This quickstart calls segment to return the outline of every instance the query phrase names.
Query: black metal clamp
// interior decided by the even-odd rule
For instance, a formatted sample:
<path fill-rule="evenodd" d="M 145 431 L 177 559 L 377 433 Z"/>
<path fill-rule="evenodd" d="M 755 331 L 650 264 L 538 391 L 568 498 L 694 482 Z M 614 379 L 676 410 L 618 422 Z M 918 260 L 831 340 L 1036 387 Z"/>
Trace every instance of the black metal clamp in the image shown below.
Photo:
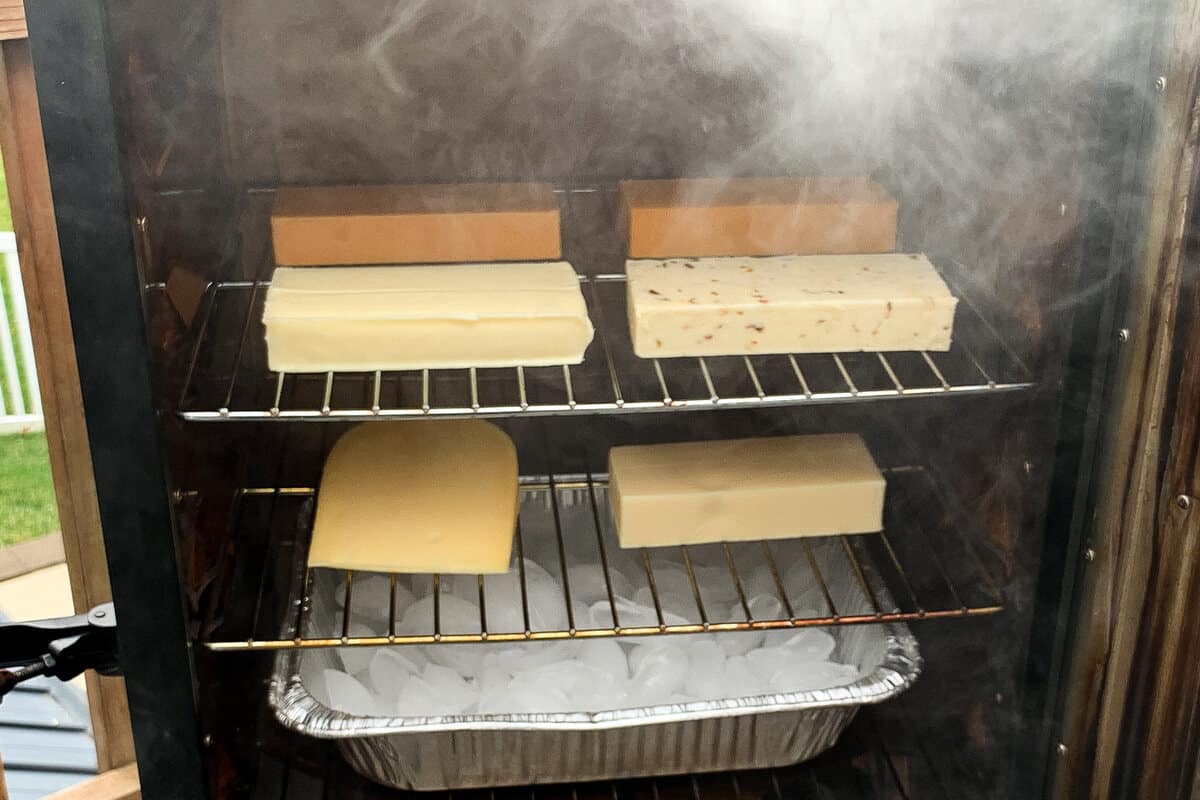
<path fill-rule="evenodd" d="M 29 622 L 0 623 L 0 699 L 21 682 L 40 675 L 70 680 L 89 668 L 103 675 L 115 675 L 120 673 L 116 635 L 116 616 L 112 603 L 104 603 L 84 614 Z"/>

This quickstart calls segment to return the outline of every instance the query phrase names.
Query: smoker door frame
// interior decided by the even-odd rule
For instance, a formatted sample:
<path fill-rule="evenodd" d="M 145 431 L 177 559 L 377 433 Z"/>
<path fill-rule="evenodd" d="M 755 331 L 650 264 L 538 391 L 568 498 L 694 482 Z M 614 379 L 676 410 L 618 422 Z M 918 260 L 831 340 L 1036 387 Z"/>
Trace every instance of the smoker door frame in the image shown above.
<path fill-rule="evenodd" d="M 1085 558 L 1092 557 L 1079 594 L 1059 743 L 1053 797 L 1151 797 L 1163 800 L 1192 798 L 1200 732 L 1200 631 L 1195 614 L 1200 607 L 1200 279 L 1200 211 L 1200 1 L 1176 0 L 1166 37 L 1161 77 L 1154 83 L 1160 94 L 1139 257 L 1130 283 L 1129 302 L 1121 324 L 1122 351 L 1115 376 Z"/>
<path fill-rule="evenodd" d="M 143 797 L 197 800 L 206 795 L 191 653 L 156 412 L 151 389 L 150 365 L 120 142 L 107 54 L 107 15 L 103 0 L 41 0 L 28 6 L 27 17 L 69 307 L 114 603 L 119 621 L 118 634 Z"/>

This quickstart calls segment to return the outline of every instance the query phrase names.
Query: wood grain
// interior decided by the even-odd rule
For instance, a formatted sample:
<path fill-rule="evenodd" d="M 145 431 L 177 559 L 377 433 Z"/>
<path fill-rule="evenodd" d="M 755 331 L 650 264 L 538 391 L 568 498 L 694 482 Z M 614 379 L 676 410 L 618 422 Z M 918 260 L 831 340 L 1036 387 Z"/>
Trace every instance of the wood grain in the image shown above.
<path fill-rule="evenodd" d="M 1185 631 L 1181 616 L 1186 596 L 1200 589 L 1200 563 L 1196 558 L 1195 526 L 1200 507 L 1182 516 L 1175 499 L 1196 467 L 1195 415 L 1200 407 L 1200 378 L 1190 366 L 1181 379 L 1175 349 L 1182 341 L 1194 357 L 1200 347 L 1200 330 L 1195 323 L 1180 331 L 1185 278 L 1196 269 L 1184 259 L 1185 234 L 1196 195 L 1195 179 L 1200 113 L 1196 103 L 1200 84 L 1200 2 L 1180 0 L 1176 4 L 1149 181 L 1151 191 L 1141 262 L 1131 277 L 1130 304 L 1124 321 L 1130 332 L 1121 360 L 1105 454 L 1107 472 L 1102 478 L 1092 546 L 1097 556 L 1085 580 L 1079 639 L 1071 672 L 1063 736 L 1069 755 L 1056 783 L 1056 797 L 1107 798 L 1121 791 L 1116 782 L 1131 774 L 1152 790 L 1137 797 L 1172 798 L 1169 762 L 1176 754 L 1183 721 L 1166 708 L 1184 699 L 1197 680 L 1194 662 L 1183 662 L 1164 647 L 1188 647 L 1180 655 L 1195 651 L 1195 631 Z"/>
<path fill-rule="evenodd" d="M 141 796 L 138 774 L 135 763 L 107 771 L 74 786 L 47 795 L 43 800 L 139 800 Z"/>
<path fill-rule="evenodd" d="M 25 19 L 25 13 L 23 0 L 0 0 L 0 40 L 14 40 L 27 39 L 28 35 Z"/>
<path fill-rule="evenodd" d="M 111 599 L 111 595 L 71 327 L 28 41 L 7 41 L 0 46 L 0 147 L 4 162 L 46 422 L 45 427 L 66 558 L 76 610 L 81 611 Z M 89 671 L 87 682 L 99 767 L 102 771 L 134 761 L 134 751 L 123 682 L 118 678 L 101 678 Z"/>

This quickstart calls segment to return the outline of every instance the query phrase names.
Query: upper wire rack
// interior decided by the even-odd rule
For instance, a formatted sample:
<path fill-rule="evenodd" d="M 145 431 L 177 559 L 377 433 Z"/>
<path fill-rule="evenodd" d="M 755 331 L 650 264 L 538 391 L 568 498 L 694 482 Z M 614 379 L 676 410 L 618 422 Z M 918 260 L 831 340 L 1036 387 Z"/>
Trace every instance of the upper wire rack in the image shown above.
<path fill-rule="evenodd" d="M 634 355 L 625 319 L 625 277 L 619 273 L 580 277 L 596 334 L 581 364 L 550 367 L 481 368 L 341 373 L 278 373 L 267 368 L 261 315 L 269 281 L 214 282 L 202 304 L 197 336 L 185 375 L 177 409 L 183 418 L 196 421 L 309 419 L 348 420 L 441 417 L 492 417 L 641 412 L 840 403 L 892 398 L 994 393 L 1029 388 L 1032 382 L 1029 369 L 969 300 L 959 303 L 952 347 L 948 352 L 919 351 L 643 359 Z"/>

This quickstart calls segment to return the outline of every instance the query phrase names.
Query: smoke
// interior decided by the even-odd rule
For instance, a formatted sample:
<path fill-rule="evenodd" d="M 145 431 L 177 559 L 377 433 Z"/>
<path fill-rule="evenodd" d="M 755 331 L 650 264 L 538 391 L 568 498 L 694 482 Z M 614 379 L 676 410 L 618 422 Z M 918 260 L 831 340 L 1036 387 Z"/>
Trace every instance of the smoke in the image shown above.
<path fill-rule="evenodd" d="M 1062 91 L 1098 75 L 1118 75 L 1123 50 L 1144 20 L 1113 2 L 1021 3 L 914 0 L 901 6 L 889 1 L 795 0 L 574 0 L 567 2 L 467 0 L 405 0 L 382 10 L 338 10 L 307 0 L 293 8 L 278 76 L 268 90 L 283 98 L 304 98 L 274 111 L 297 155 L 322 150 L 322 160 L 294 159 L 299 172 L 344 167 L 368 177 L 549 177 L 798 172 L 861 172 L 892 161 L 898 126 L 910 113 L 943 114 L 939 138 L 953 144 L 956 129 L 1006 124 L 989 113 L 996 86 L 971 87 L 966 65 L 1012 70 L 1011 81 L 1039 80 Z M 1059 109 L 1039 102 L 1039 112 L 1054 117 Z M 330 165 L 329 152 L 337 144 L 340 155 Z"/>

